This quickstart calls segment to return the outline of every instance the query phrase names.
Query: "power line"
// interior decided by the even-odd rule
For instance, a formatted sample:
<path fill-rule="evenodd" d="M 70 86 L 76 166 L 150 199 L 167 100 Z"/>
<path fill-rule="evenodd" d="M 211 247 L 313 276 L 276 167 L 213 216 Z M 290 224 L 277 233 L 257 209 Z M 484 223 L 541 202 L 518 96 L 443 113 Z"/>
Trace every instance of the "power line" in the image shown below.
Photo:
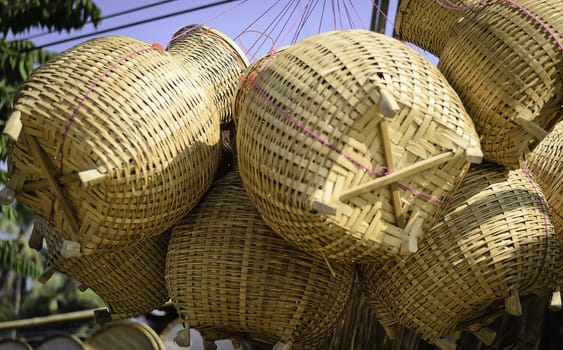
<path fill-rule="evenodd" d="M 166 1 L 161 1 L 154 3 L 149 4 L 115 13 L 105 16 L 100 19 L 101 21 L 112 18 L 120 16 L 139 11 L 153 7 L 159 6 L 167 3 L 176 1 L 178 0 L 164 0 Z M 28 37 L 21 40 L 29 40 L 33 39 L 54 33 L 56 31 L 49 31 L 47 32 L 39 33 Z M 90 20 L 84 24 L 92 23 L 92 20 Z"/>
<path fill-rule="evenodd" d="M 171 13 L 164 15 L 147 19 L 110 28 L 103 30 L 81 35 L 64 39 L 38 46 L 34 49 L 42 49 L 47 47 L 56 45 L 61 44 L 72 41 L 110 32 L 139 25 L 148 23 L 172 17 L 200 10 L 217 6 L 240 0 L 223 0 L 225 1 L 220 1 L 209 4 L 191 8 L 178 12 Z"/>

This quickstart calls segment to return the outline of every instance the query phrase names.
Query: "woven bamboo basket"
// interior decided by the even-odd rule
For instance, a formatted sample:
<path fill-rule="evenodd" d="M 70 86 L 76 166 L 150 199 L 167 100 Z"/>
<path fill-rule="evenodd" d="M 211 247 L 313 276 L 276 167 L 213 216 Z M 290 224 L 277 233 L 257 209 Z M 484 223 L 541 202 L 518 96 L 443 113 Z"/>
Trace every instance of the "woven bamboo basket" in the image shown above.
<path fill-rule="evenodd" d="M 525 164 L 533 175 L 535 180 L 543 192 L 550 207 L 555 228 L 563 245 L 563 145 L 563 121 L 560 121 L 554 128 L 538 145 L 530 154 Z"/>
<path fill-rule="evenodd" d="M 481 138 L 481 144 L 485 158 L 511 168 L 518 168 L 520 160 L 542 140 L 557 121 L 563 118 L 561 103 L 563 96 L 563 1 L 518 0 L 521 9 L 506 1 L 497 1 L 475 10 L 464 12 L 464 19 L 457 24 L 449 41 L 442 51 L 438 67 L 458 93 L 475 123 L 475 127 Z M 550 28 L 543 28 L 538 21 Z"/>
<path fill-rule="evenodd" d="M 233 171 L 215 183 L 199 204 L 173 229 L 166 262 L 166 278 L 168 290 L 173 303 L 182 319 L 186 330 L 192 327 L 198 330 L 206 340 L 237 338 L 264 345 L 276 344 L 281 348 L 288 349 L 315 348 L 322 342 L 338 321 L 349 301 L 356 280 L 354 268 L 350 265 L 334 263 L 329 266 L 324 262 L 294 248 L 273 232 L 264 222 L 250 201 L 237 171 Z M 189 331 L 181 331 L 176 340 L 187 345 Z"/>
<path fill-rule="evenodd" d="M 14 112 L 4 131 L 12 140 L 9 150 L 8 163 L 9 189 L 15 192 L 17 200 L 54 224 L 67 241 L 63 254 L 68 257 L 80 254 L 90 254 L 100 249 L 131 244 L 132 240 L 148 238 L 162 233 L 194 206 L 209 186 L 214 175 L 220 155 L 219 122 L 194 70 L 181 61 L 154 47 L 128 37 L 112 36 L 90 40 L 62 53 L 36 70 L 23 85 L 15 101 Z"/>
<path fill-rule="evenodd" d="M 252 200 L 268 224 L 279 234 L 299 248 L 319 257 L 346 262 L 376 261 L 383 256 L 416 251 L 417 237 L 454 189 L 472 161 L 479 162 L 481 156 L 478 139 L 471 121 L 457 96 L 436 68 L 414 51 L 399 41 L 374 32 L 359 30 L 348 30 L 323 33 L 306 39 L 293 46 L 285 48 L 258 72 L 242 104 L 237 132 L 237 150 L 241 176 Z"/>
<path fill-rule="evenodd" d="M 218 109 L 220 120 L 223 125 L 231 123 L 234 101 L 242 75 L 249 64 L 247 57 L 237 44 L 227 36 L 216 29 L 201 25 L 190 25 L 179 30 L 173 37 L 167 49 L 170 54 L 178 57 L 197 70 L 203 84 L 201 88 L 207 92 L 212 103 Z"/>
<path fill-rule="evenodd" d="M 283 46 L 264 55 L 253 61 L 248 67 L 245 71 L 240 81 L 235 98 L 234 109 L 233 115 L 235 124 L 238 124 L 238 117 L 242 110 L 246 96 L 246 95 L 253 87 L 254 80 L 257 76 L 260 71 L 269 64 L 271 60 L 275 58 L 280 52 L 284 50 L 288 46 Z"/>
<path fill-rule="evenodd" d="M 49 337 L 40 343 L 34 350 L 57 350 L 61 349 L 68 350 L 94 350 L 90 348 L 87 348 L 83 342 L 77 337 L 71 334 L 57 334 Z"/>
<path fill-rule="evenodd" d="M 391 327 L 393 318 L 399 323 L 413 330 L 426 341 L 448 349 L 446 342 L 442 338 L 456 330 L 470 330 L 490 344 L 495 334 L 487 330 L 486 325 L 498 315 L 499 308 L 513 315 L 521 314 L 520 297 L 532 294 L 547 294 L 552 290 L 557 297 L 561 282 L 559 275 L 560 265 L 563 252 L 555 234 L 543 195 L 528 173 L 520 169 L 509 172 L 496 164 L 488 163 L 471 169 L 454 195 L 452 204 L 434 227 L 430 229 L 418 252 L 401 260 L 390 259 L 380 264 L 362 265 L 359 269 L 360 280 L 369 301 L 375 301 L 376 313 L 383 310 L 384 319 Z"/>
<path fill-rule="evenodd" d="M 104 302 L 108 307 L 108 315 L 100 310 L 97 315 L 100 321 L 105 321 L 109 318 L 114 319 L 122 319 L 147 313 L 163 305 L 169 299 L 164 278 L 166 252 L 170 235 L 169 231 L 157 236 L 151 237 L 139 242 L 134 242 L 122 250 L 102 251 L 90 255 L 70 258 L 60 256 L 60 248 L 63 243 L 59 235 L 52 232 L 56 229 L 44 219 L 36 216 L 33 235 L 44 237 L 48 248 L 48 259 L 44 273 L 39 279 L 44 284 L 55 271 L 61 272 L 76 281 L 82 284 L 81 288 L 91 288 Z"/>
<path fill-rule="evenodd" d="M 85 340 L 85 342 L 89 349 L 96 350 L 165 350 L 164 344 L 156 332 L 149 326 L 140 322 L 128 321 L 116 321 L 106 325 L 101 329 L 97 330 L 94 334 Z"/>
<path fill-rule="evenodd" d="M 431 53 L 436 56 L 440 56 L 442 50 L 446 44 L 457 22 L 463 15 L 462 11 L 457 11 L 447 6 L 441 5 L 439 1 L 435 0 L 401 0 L 397 13 L 394 26 L 395 32 L 395 36 L 399 39 L 410 42 Z M 456 5 L 468 5 L 478 0 L 455 0 Z"/>

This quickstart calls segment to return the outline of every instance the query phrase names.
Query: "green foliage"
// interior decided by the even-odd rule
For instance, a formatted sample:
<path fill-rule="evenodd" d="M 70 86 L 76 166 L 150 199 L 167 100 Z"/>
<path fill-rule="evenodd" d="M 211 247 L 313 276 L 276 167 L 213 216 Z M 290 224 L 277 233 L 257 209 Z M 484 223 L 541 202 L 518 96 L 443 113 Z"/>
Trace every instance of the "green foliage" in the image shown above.
<path fill-rule="evenodd" d="M 5 123 L 11 110 L 11 105 L 19 86 L 30 75 L 33 70 L 55 55 L 54 53 L 36 48 L 31 41 L 24 40 L 10 41 L 5 38 L 9 31 L 15 34 L 26 32 L 32 28 L 39 28 L 58 31 L 77 29 L 90 21 L 97 25 L 101 19 L 101 10 L 90 0 L 0 0 L 0 31 L 4 34 L 0 41 L 0 128 Z M 2 135 L 3 139 L 0 143 L 0 159 L 4 160 L 6 155 L 6 139 Z"/>
<path fill-rule="evenodd" d="M 23 34 L 34 28 L 58 32 L 81 28 L 84 24 L 91 22 L 97 25 L 101 19 L 101 11 L 92 0 L 0 0 L 0 42 L 0 130 L 2 129 L 11 112 L 18 89 L 34 70 L 56 54 L 38 48 L 29 40 L 8 40 L 7 34 Z M 26 283 L 28 277 L 37 278 L 42 270 L 41 258 L 25 243 L 24 229 L 33 222 L 33 214 L 17 203 L 1 206 L 0 217 L 0 229 L 4 232 L 19 232 L 19 240 L 0 240 L 0 296 L 0 319 L 10 319 L 19 312 L 19 295 L 23 293 L 23 300 L 30 315 L 36 315 L 38 310 L 46 306 L 45 312 L 62 312 L 60 305 L 68 305 L 72 308 L 79 309 L 100 304 L 99 299 L 94 300 L 86 294 L 77 295 L 64 292 L 68 288 L 68 284 L 61 284 L 61 289 L 40 288 L 40 285 L 33 285 L 40 291 L 27 294 L 25 288 L 16 287 Z M 5 164 L 8 151 L 8 142 L 3 133 L 0 137 L 0 185 L 7 182 Z"/>
<path fill-rule="evenodd" d="M 0 269 L 3 271 L 14 270 L 18 275 L 35 278 L 39 277 L 43 270 L 41 262 L 39 258 L 25 243 L 20 240 L 0 240 Z"/>
<path fill-rule="evenodd" d="M 10 31 L 15 34 L 22 33 L 28 30 L 32 27 L 36 27 L 53 31 L 68 31 L 81 28 L 84 24 L 91 20 L 96 25 L 101 19 L 101 10 L 90 0 L 0 0 L 0 31 L 6 36 Z"/>
<path fill-rule="evenodd" d="M 6 37 L 9 31 L 15 34 L 24 32 L 32 28 L 39 28 L 58 31 L 76 29 L 91 21 L 96 25 L 101 19 L 101 10 L 90 0 L 0 0 L 0 31 L 4 34 L 0 41 L 0 129 L 2 129 L 12 110 L 12 104 L 19 87 L 29 76 L 33 70 L 55 55 L 54 53 L 36 48 L 31 41 L 23 40 L 9 41 Z M 0 211 L 0 229 L 7 231 L 17 231 L 18 226 L 32 223 L 32 215 L 20 206 L 3 206 Z M 2 134 L 0 138 L 0 160 L 5 161 L 7 156 L 8 142 L 6 136 Z M 0 184 L 5 184 L 7 179 L 5 169 L 0 166 Z"/>
<path fill-rule="evenodd" d="M 102 299 L 90 289 L 82 293 L 78 288 L 78 284 L 70 279 L 65 274 L 55 273 L 44 285 L 35 283 L 30 293 L 24 296 L 21 313 L 21 317 L 33 317 L 41 315 L 47 315 L 55 313 L 63 313 L 104 306 Z"/>

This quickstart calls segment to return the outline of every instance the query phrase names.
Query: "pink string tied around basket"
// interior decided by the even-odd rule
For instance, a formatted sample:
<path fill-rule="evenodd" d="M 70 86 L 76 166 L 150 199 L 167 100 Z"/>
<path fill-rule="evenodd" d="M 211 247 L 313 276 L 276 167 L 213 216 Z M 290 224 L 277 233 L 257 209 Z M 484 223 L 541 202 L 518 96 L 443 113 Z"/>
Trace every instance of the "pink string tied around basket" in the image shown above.
<path fill-rule="evenodd" d="M 253 85 L 261 97 L 281 115 L 295 126 L 320 143 L 330 149 L 330 150 L 339 154 L 356 166 L 374 177 L 382 177 L 390 174 L 387 166 L 383 165 L 380 166 L 376 169 L 363 164 L 352 156 L 333 143 L 323 137 L 287 112 L 268 95 L 261 87 L 255 78 Z M 452 202 L 449 200 L 441 200 L 430 195 L 417 190 L 401 183 L 397 183 L 400 188 L 411 193 L 416 196 L 434 204 L 442 206 Z"/>
<path fill-rule="evenodd" d="M 445 8 L 458 11 L 470 11 L 478 7 L 489 6 L 500 2 L 507 3 L 517 9 L 525 15 L 530 18 L 538 24 L 555 42 L 561 51 L 563 52 L 563 43 L 557 34 L 556 31 L 543 21 L 535 14 L 527 8 L 514 0 L 482 0 L 472 4 L 463 6 L 455 4 L 452 0 L 435 0 L 437 4 Z"/>

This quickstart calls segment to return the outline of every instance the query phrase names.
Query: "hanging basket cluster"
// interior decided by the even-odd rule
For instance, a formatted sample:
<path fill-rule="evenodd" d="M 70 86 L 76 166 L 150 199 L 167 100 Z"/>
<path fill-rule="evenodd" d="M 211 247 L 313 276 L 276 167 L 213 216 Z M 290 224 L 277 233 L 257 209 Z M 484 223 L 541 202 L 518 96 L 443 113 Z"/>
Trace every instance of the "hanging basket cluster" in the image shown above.
<path fill-rule="evenodd" d="M 165 48 L 119 35 L 90 40 L 64 52 L 36 70 L 22 86 L 4 132 L 10 139 L 6 197 L 13 196 L 37 215 L 37 222 L 29 244 L 38 249 L 47 241 L 48 259 L 44 281 L 55 271 L 63 272 L 98 293 L 107 304 L 110 318 L 117 319 L 145 313 L 171 300 L 185 328 L 176 335 L 177 344 L 190 346 L 190 326 L 200 331 L 207 343 L 219 339 L 233 339 L 281 349 L 316 349 L 333 333 L 347 330 L 355 317 L 376 317 L 391 337 L 401 325 L 444 350 L 452 346 L 443 338 L 459 330 L 468 330 L 490 343 L 495 335 L 486 326 L 501 313 L 520 314 L 522 300 L 531 294 L 553 294 L 552 307 L 560 307 L 562 242 L 560 224 L 561 182 L 561 52 L 554 37 L 561 36 L 560 3 L 525 0 L 519 8 L 510 1 L 403 1 L 398 13 L 397 34 L 442 57 L 437 68 L 402 41 L 365 30 L 337 30 L 314 35 L 249 62 L 236 43 L 216 29 L 198 25 L 181 28 Z M 330 344 L 363 343 L 336 334 Z M 372 307 L 370 315 L 347 308 L 350 303 L 355 308 Z"/>

